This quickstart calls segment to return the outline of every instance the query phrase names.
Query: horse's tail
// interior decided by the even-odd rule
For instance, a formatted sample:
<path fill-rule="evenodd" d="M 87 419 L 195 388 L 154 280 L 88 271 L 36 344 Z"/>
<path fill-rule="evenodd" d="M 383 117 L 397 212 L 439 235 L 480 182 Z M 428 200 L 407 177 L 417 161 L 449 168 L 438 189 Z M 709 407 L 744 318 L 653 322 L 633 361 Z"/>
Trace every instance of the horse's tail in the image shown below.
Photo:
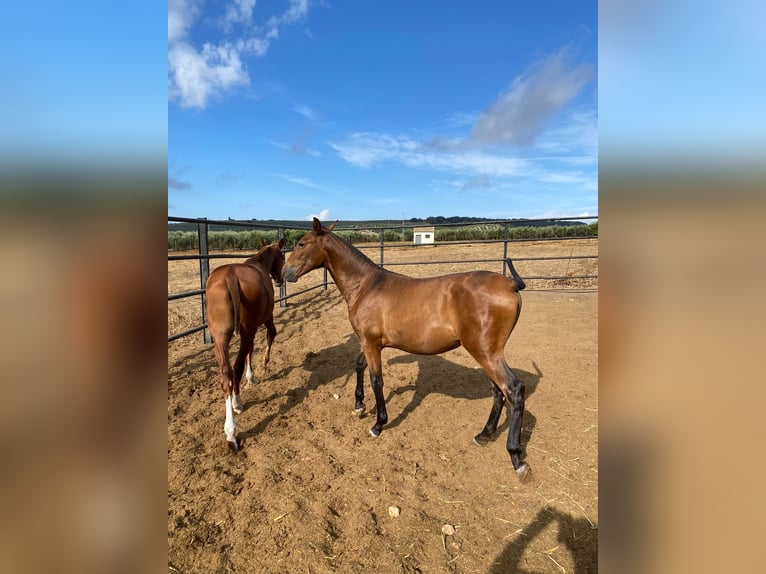
<path fill-rule="evenodd" d="M 506 262 L 513 278 L 516 284 L 516 291 L 520 291 L 526 288 L 526 284 L 516 271 L 510 258 L 506 258 Z"/>
<path fill-rule="evenodd" d="M 237 278 L 233 276 L 227 276 L 226 281 L 227 287 L 232 301 L 234 312 L 234 333 L 238 335 L 240 334 L 240 299 L 239 284 Z"/>

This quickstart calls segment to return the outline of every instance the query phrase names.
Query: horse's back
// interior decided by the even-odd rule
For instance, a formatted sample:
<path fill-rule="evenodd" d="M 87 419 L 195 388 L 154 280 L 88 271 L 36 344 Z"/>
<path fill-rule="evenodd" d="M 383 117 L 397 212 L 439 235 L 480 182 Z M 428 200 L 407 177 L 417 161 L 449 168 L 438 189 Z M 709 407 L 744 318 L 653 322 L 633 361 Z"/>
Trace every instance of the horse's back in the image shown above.
<path fill-rule="evenodd" d="M 254 330 L 261 324 L 270 318 L 273 314 L 274 298 L 273 286 L 268 275 L 251 265 L 235 263 L 221 266 L 215 269 L 210 275 L 206 287 L 209 323 L 212 312 L 221 324 L 223 329 L 233 329 L 234 319 L 234 313 L 233 306 L 226 279 L 235 279 L 239 288 L 240 304 L 240 323 Z"/>
<path fill-rule="evenodd" d="M 351 320 L 356 329 L 380 340 L 382 346 L 389 346 L 420 354 L 437 354 L 457 347 L 478 334 L 490 332 L 494 338 L 503 338 L 502 345 L 506 341 L 516 321 L 520 301 L 514 281 L 498 274 L 484 271 L 475 271 L 428 278 L 413 278 L 396 274 L 388 275 L 366 294 L 363 303 L 351 313 Z"/>

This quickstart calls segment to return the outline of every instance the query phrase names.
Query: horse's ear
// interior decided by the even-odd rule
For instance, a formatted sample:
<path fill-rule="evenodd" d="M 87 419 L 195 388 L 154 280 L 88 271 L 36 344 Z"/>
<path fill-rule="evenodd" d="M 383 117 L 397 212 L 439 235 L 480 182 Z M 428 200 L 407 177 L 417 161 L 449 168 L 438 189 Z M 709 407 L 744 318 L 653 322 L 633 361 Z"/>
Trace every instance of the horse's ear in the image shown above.
<path fill-rule="evenodd" d="M 284 246 L 285 242 L 285 238 L 283 238 L 279 240 L 278 244 L 278 248 L 281 250 Z"/>
<path fill-rule="evenodd" d="M 313 229 L 317 234 L 321 234 L 322 232 L 322 227 L 320 222 L 318 218 L 314 217 L 313 220 Z"/>
<path fill-rule="evenodd" d="M 259 238 L 259 248 L 262 248 L 266 246 L 267 245 L 263 238 Z"/>
<path fill-rule="evenodd" d="M 335 221 L 335 222 L 330 225 L 327 229 L 329 230 L 327 231 L 333 231 L 338 222 L 338 220 Z"/>

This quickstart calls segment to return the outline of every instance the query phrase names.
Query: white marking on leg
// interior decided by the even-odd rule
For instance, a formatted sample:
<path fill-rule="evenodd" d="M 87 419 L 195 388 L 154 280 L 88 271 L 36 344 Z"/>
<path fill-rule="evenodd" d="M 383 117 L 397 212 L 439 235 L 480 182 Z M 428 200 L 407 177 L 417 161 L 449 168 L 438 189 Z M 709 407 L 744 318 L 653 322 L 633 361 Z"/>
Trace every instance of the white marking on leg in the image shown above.
<path fill-rule="evenodd" d="M 271 348 L 269 347 L 268 346 L 264 354 L 263 365 L 263 370 L 264 376 L 268 374 L 268 365 L 270 361 L 270 352 Z"/>
<path fill-rule="evenodd" d="M 248 384 L 253 384 L 253 373 L 250 361 L 250 357 L 248 354 L 248 358 L 246 362 L 246 366 L 247 366 L 245 375 L 247 380 Z"/>
<path fill-rule="evenodd" d="M 233 393 L 232 407 L 235 414 L 241 414 L 243 410 L 243 404 L 240 395 L 235 393 L 234 395 Z"/>
<path fill-rule="evenodd" d="M 224 431 L 228 442 L 232 442 L 236 445 L 236 425 L 234 420 L 232 404 L 232 398 L 230 394 L 226 399 L 226 415 L 224 427 Z"/>

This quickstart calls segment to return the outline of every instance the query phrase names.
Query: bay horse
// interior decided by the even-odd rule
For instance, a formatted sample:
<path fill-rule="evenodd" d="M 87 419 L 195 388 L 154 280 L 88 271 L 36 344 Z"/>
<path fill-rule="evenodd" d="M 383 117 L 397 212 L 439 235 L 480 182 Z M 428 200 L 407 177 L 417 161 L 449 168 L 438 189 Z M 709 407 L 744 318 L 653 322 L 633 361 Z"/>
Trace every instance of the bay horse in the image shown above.
<path fill-rule="evenodd" d="M 252 382 L 251 358 L 258 326 L 265 325 L 267 344 L 263 360 L 264 373 L 270 360 L 271 347 L 277 332 L 273 322 L 274 292 L 272 280 L 279 286 L 282 282 L 282 270 L 285 260 L 283 251 L 284 239 L 275 244 L 267 244 L 260 239 L 260 249 L 243 263 L 227 264 L 216 268 L 210 275 L 206 284 L 206 303 L 208 327 L 214 342 L 215 355 L 219 366 L 219 376 L 225 399 L 225 416 L 224 431 L 230 448 L 236 451 L 240 447 L 236 437 L 235 413 L 240 414 L 243 409 L 240 393 L 240 383 L 246 364 L 248 382 Z M 240 345 L 233 370 L 229 358 L 229 347 L 233 334 L 240 334 Z"/>
<path fill-rule="evenodd" d="M 283 270 L 283 278 L 291 283 L 311 270 L 322 267 L 327 269 L 348 305 L 350 323 L 360 342 L 362 353 L 356 362 L 357 380 L 355 395 L 355 413 L 360 417 L 364 411 L 363 371 L 369 365 L 370 380 L 376 403 L 377 419 L 369 434 L 377 438 L 388 420 L 383 390 L 381 350 L 390 347 L 421 355 L 435 355 L 463 346 L 482 367 L 493 383 L 493 403 L 486 426 L 473 440 L 478 446 L 484 445 L 495 431 L 506 399 L 511 409 L 507 446 L 515 472 L 523 481 L 530 467 L 522 460 L 521 433 L 525 392 L 524 385 L 507 364 L 504 357 L 504 347 L 519 317 L 521 309 L 520 291 L 526 287 L 510 259 L 506 259 L 512 278 L 488 271 L 474 271 L 427 278 L 413 278 L 383 269 L 354 247 L 333 233 L 334 223 L 326 228 L 314 217 L 313 228 L 298 241 Z"/>

